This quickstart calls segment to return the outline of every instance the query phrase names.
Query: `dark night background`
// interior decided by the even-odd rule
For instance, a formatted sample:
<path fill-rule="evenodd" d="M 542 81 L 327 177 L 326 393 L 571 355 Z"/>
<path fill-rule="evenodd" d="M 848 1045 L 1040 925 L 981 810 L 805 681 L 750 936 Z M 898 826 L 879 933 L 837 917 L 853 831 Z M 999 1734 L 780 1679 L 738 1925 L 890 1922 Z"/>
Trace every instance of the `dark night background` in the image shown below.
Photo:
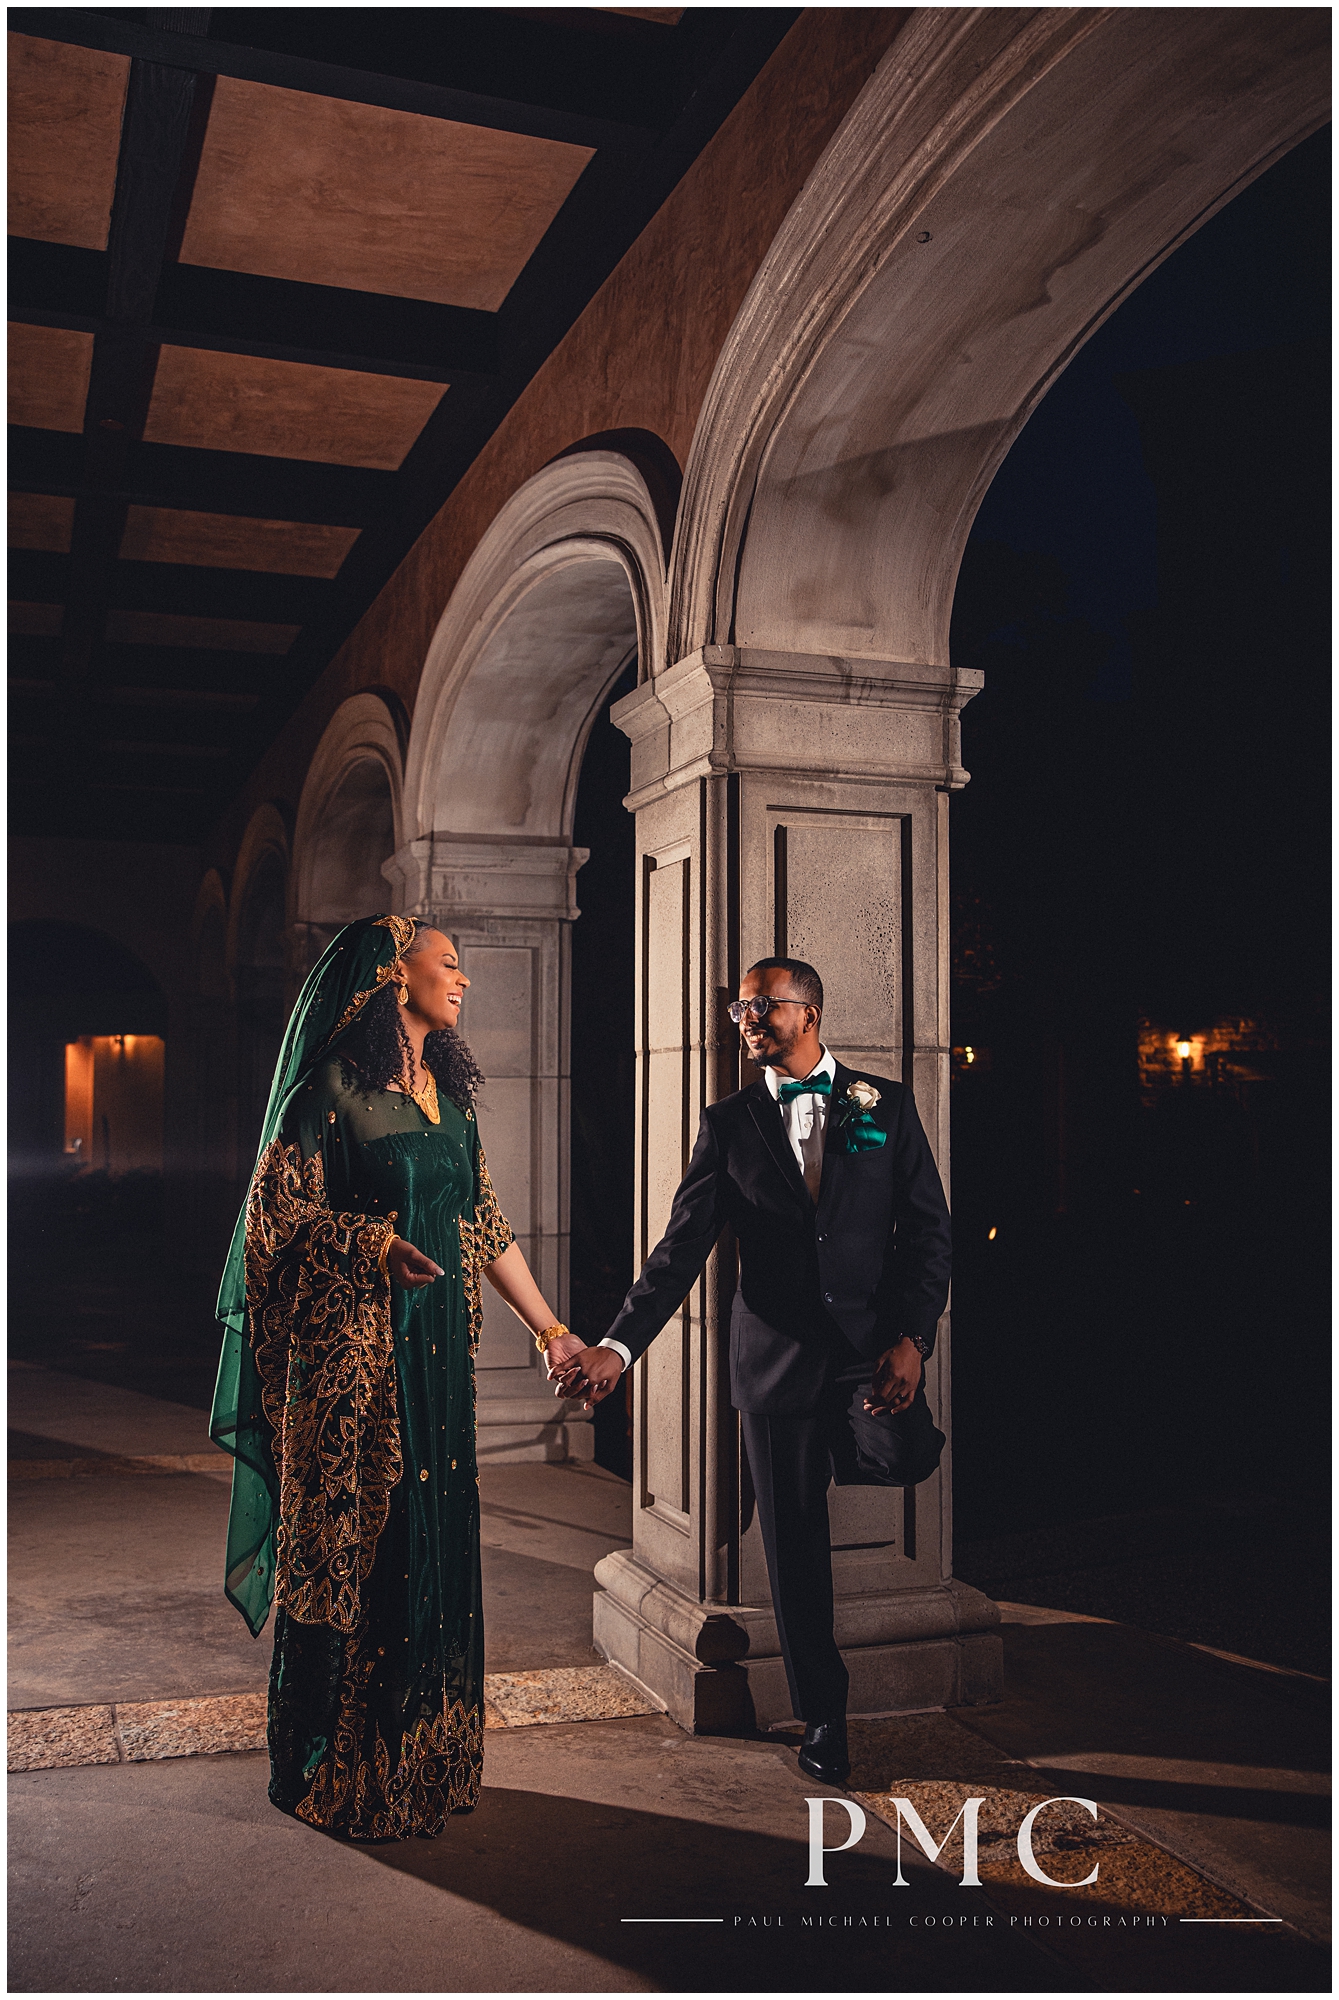
<path fill-rule="evenodd" d="M 1019 438 L 983 503 L 963 561 L 951 632 L 954 663 L 986 670 L 986 689 L 964 711 L 964 760 L 973 780 L 952 802 L 953 1018 L 953 1087 L 955 1570 L 998 1598 L 1079 1610 L 1316 1673 L 1325 1672 L 1328 1481 L 1328 364 L 1329 131 L 1282 159 L 1152 275 L 1077 356 Z M 154 1190 L 143 1177 L 15 1188 L 14 1353 L 207 1408 L 217 1353 L 211 1278 L 174 1269 Z M 575 841 L 589 848 L 572 940 L 572 1322 L 592 1340 L 604 1333 L 631 1277 L 634 822 L 626 812 L 628 743 L 602 713 L 593 727 L 577 800 Z M 1224 1033 L 1212 1071 L 1139 1073 L 1143 1037 Z M 601 1462 L 627 1474 L 627 1419 L 617 1397 L 598 1413 Z M 59 1273 L 22 1260 L 40 1212 L 67 1248 Z M 20 1098 L 42 1088 L 23 1011 L 12 1020 Z M 154 1001 L 110 966 L 88 970 L 91 985 L 133 998 L 149 1025 Z M 15 956 L 25 964 L 60 941 L 33 936 Z"/>

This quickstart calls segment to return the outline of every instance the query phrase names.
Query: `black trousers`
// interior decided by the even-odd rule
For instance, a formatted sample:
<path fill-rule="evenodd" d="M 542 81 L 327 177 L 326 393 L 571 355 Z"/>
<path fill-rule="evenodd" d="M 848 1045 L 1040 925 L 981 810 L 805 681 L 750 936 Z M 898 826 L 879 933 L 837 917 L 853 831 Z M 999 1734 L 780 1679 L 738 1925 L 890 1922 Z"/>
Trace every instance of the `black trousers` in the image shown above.
<path fill-rule="evenodd" d="M 834 1599 L 827 1494 L 830 1483 L 904 1487 L 917 1484 L 935 1471 L 945 1439 L 933 1422 L 922 1382 L 908 1412 L 875 1417 L 862 1408 L 871 1383 L 872 1363 L 854 1358 L 852 1364 L 831 1363 L 813 1411 L 799 1416 L 740 1414 L 794 1715 L 810 1723 L 845 1715 L 849 1678 L 833 1633 Z"/>

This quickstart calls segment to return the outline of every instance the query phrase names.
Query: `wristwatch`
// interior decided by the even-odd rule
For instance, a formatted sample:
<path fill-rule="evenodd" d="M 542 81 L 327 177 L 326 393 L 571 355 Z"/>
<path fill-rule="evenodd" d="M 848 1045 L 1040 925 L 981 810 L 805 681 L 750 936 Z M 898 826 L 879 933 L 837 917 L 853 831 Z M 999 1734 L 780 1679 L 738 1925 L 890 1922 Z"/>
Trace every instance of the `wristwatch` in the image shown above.
<path fill-rule="evenodd" d="M 923 1359 L 927 1358 L 930 1349 L 928 1343 L 914 1333 L 903 1336 L 909 1340 Z"/>

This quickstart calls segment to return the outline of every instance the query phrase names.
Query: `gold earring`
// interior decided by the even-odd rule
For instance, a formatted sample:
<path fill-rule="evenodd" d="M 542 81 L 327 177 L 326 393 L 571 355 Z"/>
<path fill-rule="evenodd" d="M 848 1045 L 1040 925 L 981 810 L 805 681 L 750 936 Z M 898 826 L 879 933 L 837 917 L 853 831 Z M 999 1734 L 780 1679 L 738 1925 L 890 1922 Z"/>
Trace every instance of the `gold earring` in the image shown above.
<path fill-rule="evenodd" d="M 408 989 L 406 984 L 401 984 L 397 986 L 397 997 L 400 1005 L 404 1006 L 408 1005 L 409 995 Z"/>

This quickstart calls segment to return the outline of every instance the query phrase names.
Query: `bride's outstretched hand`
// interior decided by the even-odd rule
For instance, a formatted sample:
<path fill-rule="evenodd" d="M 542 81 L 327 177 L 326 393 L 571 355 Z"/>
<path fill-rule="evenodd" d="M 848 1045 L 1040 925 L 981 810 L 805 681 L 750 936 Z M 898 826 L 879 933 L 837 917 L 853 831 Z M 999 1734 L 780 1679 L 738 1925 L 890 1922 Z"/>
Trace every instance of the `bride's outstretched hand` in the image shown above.
<path fill-rule="evenodd" d="M 584 1349 L 585 1343 L 579 1335 L 567 1332 L 558 1336 L 549 1343 L 544 1356 L 549 1381 L 553 1381 L 561 1374 L 566 1373 L 566 1364 Z"/>
<path fill-rule="evenodd" d="M 386 1261 L 388 1272 L 393 1282 L 407 1289 L 420 1289 L 432 1283 L 443 1274 L 443 1268 L 402 1238 L 396 1237 L 391 1243 Z"/>

